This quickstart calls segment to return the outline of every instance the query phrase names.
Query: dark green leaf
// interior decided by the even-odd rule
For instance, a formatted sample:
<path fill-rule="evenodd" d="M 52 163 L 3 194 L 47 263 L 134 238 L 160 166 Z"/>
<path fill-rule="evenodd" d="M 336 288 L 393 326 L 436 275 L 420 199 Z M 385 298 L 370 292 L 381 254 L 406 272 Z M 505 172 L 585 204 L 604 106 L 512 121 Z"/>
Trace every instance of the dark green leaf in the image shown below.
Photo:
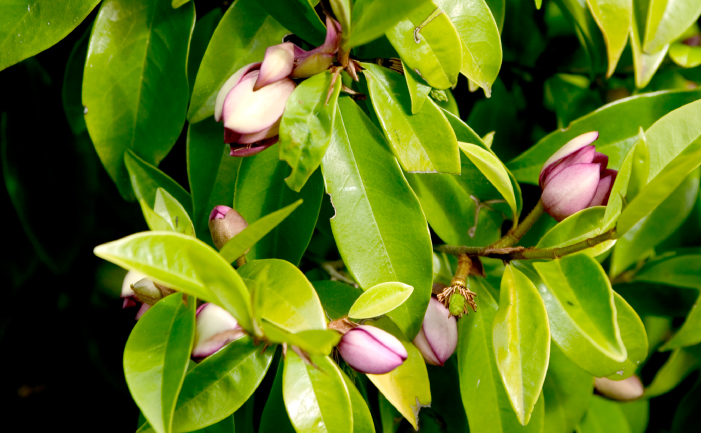
<path fill-rule="evenodd" d="M 335 320 L 347 315 L 348 312 L 353 304 L 363 292 L 360 288 L 355 287 L 336 281 L 314 281 L 313 285 L 321 301 L 326 313 L 331 320 Z"/>
<path fill-rule="evenodd" d="M 342 257 L 359 285 L 366 289 L 383 282 L 398 281 L 412 286 L 415 290 L 407 301 L 389 314 L 407 336 L 414 337 L 419 330 L 430 295 L 432 270 L 431 245 L 427 225 L 417 199 L 403 176 L 396 160 L 385 148 L 381 134 L 356 104 L 350 98 L 341 98 L 331 143 L 322 163 L 325 185 L 336 211 L 335 215 L 331 220 L 331 226 Z"/>
<path fill-rule="evenodd" d="M 84 108 L 82 102 L 82 85 L 85 59 L 86 59 L 91 28 L 88 28 L 74 46 L 68 59 L 64 76 L 62 88 L 62 96 L 63 106 L 67 119 L 74 134 L 79 135 L 83 133 L 87 133 L 87 128 L 84 117 Z"/>
<path fill-rule="evenodd" d="M 288 176 L 290 171 L 289 167 L 285 162 L 278 160 L 278 149 L 276 144 L 269 149 L 254 156 L 243 159 L 236 182 L 236 193 L 234 199 L 234 208 L 250 223 L 258 220 L 303 198 L 303 204 L 281 223 L 252 247 L 246 258 L 250 260 L 273 258 L 283 259 L 295 264 L 299 263 L 312 235 L 318 217 L 323 191 L 323 184 L 320 171 L 313 174 L 299 193 L 292 191 L 285 183 L 284 178 Z"/>
<path fill-rule="evenodd" d="M 204 16 L 196 21 L 190 45 L 188 56 L 187 72 L 190 94 L 191 95 L 194 88 L 196 76 L 205 53 L 212 36 L 222 17 L 222 10 L 219 8 L 215 8 Z"/>
<path fill-rule="evenodd" d="M 302 82 L 289 97 L 280 125 L 279 159 L 287 162 L 292 168 L 291 174 L 285 181 L 290 188 L 299 192 L 309 178 L 319 166 L 329 144 L 332 132 L 342 80 L 338 76 L 331 92 L 332 75 L 328 70 Z"/>
<path fill-rule="evenodd" d="M 315 1 L 309 0 L 261 0 L 259 3 L 266 11 L 290 31 L 310 43 L 316 46 L 323 43 L 326 30 L 321 20 L 314 9 L 314 5 Z"/>
<path fill-rule="evenodd" d="M 216 98 L 224 82 L 239 69 L 248 64 L 261 61 L 268 46 L 281 43 L 282 39 L 288 32 L 278 21 L 267 13 L 257 0 L 238 0 L 227 10 L 213 34 L 200 65 L 195 82 L 187 117 L 189 122 L 194 123 L 199 122 L 213 115 Z"/>
<path fill-rule="evenodd" d="M 35 0 L 33 4 L 29 2 L 17 1 L 5 2 L 1 7 L 2 20 L 0 20 L 0 71 L 27 58 L 31 57 L 54 45 L 65 37 L 82 22 L 99 2 L 99 0 L 68 0 L 60 2 L 53 0 Z"/>
<path fill-rule="evenodd" d="M 124 368 L 126 381 L 132 396 L 146 418 L 156 432 L 169 432 L 173 430 L 173 416 L 177 399 L 185 377 L 193 343 L 195 327 L 195 310 L 196 304 L 194 298 L 184 299 L 182 294 L 176 293 L 158 302 L 137 322 L 127 342 L 124 353 Z"/>
<path fill-rule="evenodd" d="M 598 396 L 593 396 L 588 410 L 578 429 L 579 433 L 605 433 L 609 432 L 626 433 L 631 433 L 630 427 L 625 416 L 618 403 L 603 398 Z"/>
<path fill-rule="evenodd" d="M 284 365 L 281 358 L 270 393 L 266 402 L 261 416 L 261 420 L 259 429 L 259 433 L 296 433 L 290 421 L 284 404 L 283 395 L 283 379 Z"/>
<path fill-rule="evenodd" d="M 550 359 L 547 373 L 543 387 L 543 394 L 545 401 L 545 414 L 544 433 L 572 433 L 586 412 L 590 402 L 593 391 L 594 380 L 592 376 L 580 368 L 566 357 L 564 353 L 554 344 L 550 352 Z"/>
<path fill-rule="evenodd" d="M 675 413 L 672 425 L 672 433 L 682 433 L 692 431 L 698 427 L 698 408 L 701 401 L 701 380 L 698 380 L 694 386 L 685 396 L 681 401 Z"/>
<path fill-rule="evenodd" d="M 83 80 L 83 104 L 86 108 L 85 118 L 90 136 L 104 166 L 124 197 L 132 198 L 133 194 L 123 161 L 125 150 L 130 149 L 150 164 L 156 165 L 167 155 L 181 131 L 184 123 L 189 92 L 186 71 L 188 48 L 195 19 L 194 5 L 190 3 L 178 9 L 173 9 L 170 0 L 156 0 L 144 3 L 138 0 L 107 0 L 102 4 L 93 27 Z"/>
<path fill-rule="evenodd" d="M 701 365 L 701 346 L 695 346 L 675 349 L 667 360 L 656 373 L 652 382 L 645 388 L 645 397 L 650 398 L 658 396 L 666 393 L 677 387 L 690 373 L 698 369 Z"/>

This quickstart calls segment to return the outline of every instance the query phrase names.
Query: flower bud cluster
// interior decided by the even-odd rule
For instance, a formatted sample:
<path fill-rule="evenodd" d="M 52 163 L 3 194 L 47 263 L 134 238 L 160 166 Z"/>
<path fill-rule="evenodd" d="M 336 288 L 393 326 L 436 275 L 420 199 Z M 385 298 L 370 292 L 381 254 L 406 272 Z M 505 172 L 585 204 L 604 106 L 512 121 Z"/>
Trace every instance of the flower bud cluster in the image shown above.
<path fill-rule="evenodd" d="M 286 103 L 296 86 L 292 78 L 306 78 L 324 71 L 330 67 L 333 61 L 334 54 L 338 51 L 340 39 L 340 24 L 327 16 L 327 34 L 324 44 L 310 51 L 306 51 L 289 42 L 268 47 L 262 62 L 248 64 L 234 73 L 224 84 L 218 94 L 215 105 L 215 120 L 224 124 L 224 142 L 231 145 L 231 155 L 240 157 L 252 156 L 277 143 L 280 123 Z"/>
<path fill-rule="evenodd" d="M 559 222 L 571 215 L 588 207 L 606 205 L 617 174 L 616 170 L 607 169 L 608 156 L 597 152 L 592 144 L 598 137 L 598 132 L 594 131 L 579 135 L 567 143 L 547 160 L 540 173 L 539 184 L 542 190 L 542 200 L 545 211 Z"/>

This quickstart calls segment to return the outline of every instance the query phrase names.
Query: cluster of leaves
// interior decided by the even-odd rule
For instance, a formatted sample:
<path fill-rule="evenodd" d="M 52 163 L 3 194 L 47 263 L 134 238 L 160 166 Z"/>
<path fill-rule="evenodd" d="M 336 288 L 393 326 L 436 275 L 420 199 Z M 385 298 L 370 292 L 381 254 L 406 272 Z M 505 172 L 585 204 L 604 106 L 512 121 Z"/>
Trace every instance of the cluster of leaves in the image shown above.
<path fill-rule="evenodd" d="M 700 33 L 696 24 L 701 8 L 695 0 L 603 1 L 552 0 L 544 4 L 513 0 L 342 0 L 327 2 L 343 29 L 341 46 L 363 67 L 360 83 L 343 73 L 343 83 L 368 97 L 357 101 L 337 90 L 327 99 L 332 73 L 324 72 L 300 83 L 287 104 L 277 145 L 248 159 L 231 158 L 222 140 L 222 127 L 211 118 L 220 86 L 240 67 L 262 59 L 265 49 L 292 32 L 309 47 L 321 44 L 325 31 L 317 1 L 237 0 L 224 12 L 218 7 L 196 21 L 195 2 L 162 0 L 104 0 L 67 62 L 62 99 L 68 123 L 61 133 L 77 156 L 70 169 L 72 184 L 90 183 L 93 168 L 80 149 L 90 142 L 123 198 L 138 201 L 150 230 L 96 248 L 97 255 L 181 292 L 161 300 L 135 325 L 123 356 L 126 381 L 144 417 L 138 431 L 254 431 L 394 431 L 407 426 L 447 431 L 494 432 L 543 431 L 552 432 L 645 431 L 649 399 L 668 392 L 701 366 L 701 314 L 698 309 L 700 253 L 693 247 L 700 239 L 701 91 L 695 89 L 701 48 L 684 42 Z M 540 250 L 544 261 L 483 259 L 487 278 L 470 276 L 469 286 L 477 295 L 478 310 L 460 319 L 457 354 L 443 367 L 427 367 L 411 339 L 419 332 L 434 281 L 449 285 L 456 261 L 433 248 L 442 243 L 480 248 L 500 240 L 504 223 L 517 226 L 524 199 L 520 184 L 537 184 L 541 165 L 566 141 L 593 129 L 600 132 L 597 148 L 619 172 L 608 206 L 586 209 L 558 223 L 545 215 L 520 243 Z M 30 150 L 19 146 L 27 123 L 52 116 L 59 110 L 40 106 L 49 77 L 32 56 L 58 42 L 89 16 L 100 0 L 37 1 L 6 6 L 0 29 L 0 70 L 16 63 L 36 90 L 31 100 L 2 114 L 2 153 L 4 181 L 33 243 L 44 260 L 59 268 L 74 252 L 51 248 L 23 189 L 22 160 Z M 384 316 L 371 323 L 397 336 L 410 355 L 403 365 L 386 375 L 360 375 L 332 356 L 339 337 L 326 323 L 349 314 L 357 318 Z M 214 302 L 229 311 L 248 334 L 197 365 L 189 361 L 194 336 L 196 300 Z M 251 225 L 219 251 L 214 250 L 206 223 L 212 207 L 231 204 Z M 644 398 L 624 405 L 593 395 L 594 376 L 620 380 L 642 374 L 647 386 Z M 158 167 L 187 126 L 187 190 Z M 696 419 L 692 409 L 701 399 L 697 382 L 674 414 L 673 430 L 686 432 Z M 547 112 L 529 98 L 537 80 L 542 80 L 544 106 L 555 113 L 558 130 L 537 117 Z M 557 252 L 613 230 L 614 238 L 560 259 Z M 456 99 L 452 91 L 462 73 L 475 94 Z M 647 361 L 659 351 L 672 354 L 645 378 Z M 280 343 L 300 348 L 312 360 L 309 364 L 292 349 L 281 355 Z M 231 265 L 246 250 L 247 264 L 236 269 Z M 71 197 L 77 209 L 90 197 Z M 472 108 L 462 118 L 458 107 Z"/>

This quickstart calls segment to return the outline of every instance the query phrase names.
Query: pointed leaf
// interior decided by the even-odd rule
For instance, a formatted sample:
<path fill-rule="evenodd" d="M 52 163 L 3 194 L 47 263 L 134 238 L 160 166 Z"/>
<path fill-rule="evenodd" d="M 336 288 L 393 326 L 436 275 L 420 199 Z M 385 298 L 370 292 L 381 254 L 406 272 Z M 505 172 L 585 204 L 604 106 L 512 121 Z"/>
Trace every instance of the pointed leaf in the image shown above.
<path fill-rule="evenodd" d="M 665 45 L 655 52 L 644 52 L 642 46 L 646 25 L 649 1 L 633 1 L 633 15 L 630 36 L 635 74 L 635 82 L 637 88 L 643 88 L 648 85 L 664 58 L 670 45 Z"/>
<path fill-rule="evenodd" d="M 425 81 L 412 70 L 402 63 L 402 67 L 404 71 L 404 75 L 410 95 L 411 103 L 411 114 L 417 114 L 421 109 L 428 98 L 432 88 L 425 83 Z"/>
<path fill-rule="evenodd" d="M 264 319 L 262 327 L 266 338 L 271 342 L 278 343 L 287 343 L 298 347 L 310 355 L 329 355 L 335 346 L 339 343 L 341 336 L 338 332 L 331 330 L 309 330 L 296 333 L 291 333 Z"/>
<path fill-rule="evenodd" d="M 607 77 L 611 77 L 616 68 L 618 62 L 627 42 L 632 19 L 632 0 L 587 0 L 588 6 L 604 37 L 608 59 Z"/>
<path fill-rule="evenodd" d="M 399 282 L 388 282 L 376 285 L 370 288 L 366 291 L 358 298 L 350 309 L 348 316 L 354 319 L 366 319 L 383 315 L 393 310 L 403 303 L 409 298 L 413 291 L 413 287 Z"/>
<path fill-rule="evenodd" d="M 331 226 L 343 260 L 361 287 L 366 289 L 383 282 L 398 281 L 412 286 L 415 290 L 407 301 L 389 315 L 410 339 L 418 333 L 430 295 L 432 270 L 431 245 L 427 225 L 417 199 L 402 174 L 398 163 L 384 147 L 384 141 L 381 134 L 355 103 L 350 98 L 341 98 L 331 143 L 322 163 L 326 191 L 330 194 L 336 213 L 331 220 Z"/>
<path fill-rule="evenodd" d="M 701 15 L 701 4 L 693 0 L 650 0 L 648 11 L 645 36 L 643 46 L 644 52 L 656 52 L 682 35 L 686 29 L 690 27 Z"/>
<path fill-rule="evenodd" d="M 194 298 L 184 299 L 182 293 L 176 293 L 158 302 L 137 322 L 127 342 L 124 353 L 124 366 L 126 382 L 135 401 L 156 432 L 170 432 L 173 428 L 173 416 L 176 404 L 186 373 L 194 338 L 195 324 L 195 310 L 196 304 Z"/>
<path fill-rule="evenodd" d="M 156 194 L 156 198 L 153 211 L 168 223 L 173 231 L 191 236 L 195 235 L 193 224 L 183 206 L 171 195 L 165 189 L 158 187 Z"/>

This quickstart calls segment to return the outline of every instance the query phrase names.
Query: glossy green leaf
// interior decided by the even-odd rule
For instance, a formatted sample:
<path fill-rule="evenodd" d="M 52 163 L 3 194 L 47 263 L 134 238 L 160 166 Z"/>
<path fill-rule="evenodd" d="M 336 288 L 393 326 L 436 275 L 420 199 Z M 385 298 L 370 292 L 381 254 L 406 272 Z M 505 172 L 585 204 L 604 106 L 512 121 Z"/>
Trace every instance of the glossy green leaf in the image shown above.
<path fill-rule="evenodd" d="M 335 346 L 339 343 L 341 336 L 338 332 L 331 330 L 309 330 L 296 333 L 291 333 L 264 319 L 262 327 L 266 338 L 271 342 L 278 343 L 286 343 L 298 347 L 310 355 L 329 355 Z"/>
<path fill-rule="evenodd" d="M 256 296 L 260 296 L 262 300 L 262 308 L 261 317 L 289 332 L 295 333 L 310 330 L 326 330 L 326 319 L 319 298 L 311 284 L 297 267 L 286 261 L 274 259 L 250 261 L 239 269 L 240 276 L 246 280 L 255 280 L 260 273 L 264 272 L 268 276 L 263 280 L 267 285 L 263 287 L 256 287 Z"/>
<path fill-rule="evenodd" d="M 492 326 L 498 307 L 493 297 L 480 279 L 470 279 L 470 287 L 477 295 L 478 308 L 476 312 L 472 312 L 458 321 L 458 344 L 457 351 L 460 391 L 464 408 L 467 415 L 470 431 L 474 433 L 500 433 L 543 432 L 544 409 L 543 398 L 539 398 L 529 423 L 524 427 L 520 424 L 510 402 L 497 367 L 492 342 Z"/>
<path fill-rule="evenodd" d="M 295 433 L 295 430 L 290 421 L 286 410 L 283 398 L 283 379 L 284 365 L 281 358 L 275 377 L 273 384 L 263 410 L 260 421 L 260 425 L 258 431 L 261 433 Z"/>
<path fill-rule="evenodd" d="M 547 312 L 535 286 L 522 272 L 509 265 L 503 274 L 500 293 L 499 308 L 493 321 L 493 345 L 497 366 L 512 406 L 521 425 L 527 425 L 541 392 L 547 369 L 550 353 L 550 333 Z"/>
<path fill-rule="evenodd" d="M 270 0 L 260 0 L 259 4 L 263 8 L 273 17 L 291 32 L 315 46 L 321 45 L 324 41 L 324 37 L 326 33 L 325 27 L 314 8 L 316 1 L 310 0 L 292 0 L 288 1 Z M 279 39 L 276 44 L 281 42 Z"/>
<path fill-rule="evenodd" d="M 564 353 L 555 345 L 551 347 L 547 374 L 543 386 L 543 394 L 545 401 L 545 412 L 544 433 L 571 433 L 579 423 L 586 412 L 592 396 L 594 383 L 593 377 L 568 359 Z"/>
<path fill-rule="evenodd" d="M 435 0 L 436 5 L 446 13 L 455 26 L 461 41 L 462 58 L 460 72 L 473 82 L 482 87 L 488 97 L 491 93 L 491 87 L 496 78 L 501 66 L 502 52 L 499 29 L 486 0 L 472 0 L 468 1 L 452 0 Z"/>
<path fill-rule="evenodd" d="M 701 47 L 687 45 L 681 42 L 674 42 L 669 49 L 669 57 L 678 65 L 685 68 L 692 68 L 701 65 Z"/>
<path fill-rule="evenodd" d="M 686 29 L 692 25 L 701 15 L 701 4 L 694 0 L 650 0 L 648 10 L 646 29 L 643 46 L 644 52 L 656 52 L 682 35 Z"/>
<path fill-rule="evenodd" d="M 173 9 L 169 0 L 156 0 L 144 3 L 138 0 L 107 0 L 102 4 L 93 27 L 85 68 L 83 83 L 83 102 L 87 127 L 100 159 L 124 198 L 133 197 L 126 169 L 123 164 L 124 152 L 130 149 L 150 164 L 157 165 L 168 153 L 182 130 L 189 93 L 186 71 L 188 48 L 195 19 L 194 5 L 190 3 L 178 9 Z"/>
<path fill-rule="evenodd" d="M 378 389 L 409 423 L 416 429 L 418 424 L 418 417 L 420 409 L 431 404 L 431 397 L 430 386 L 425 362 L 420 352 L 404 335 L 396 325 L 386 318 L 371 322 L 372 326 L 380 328 L 395 336 L 404 346 L 408 354 L 407 359 L 398 367 L 387 374 L 379 375 L 368 374 L 367 376 Z"/>
<path fill-rule="evenodd" d="M 321 301 L 325 311 L 330 320 L 335 320 L 347 315 L 348 312 L 353 304 L 357 299 L 363 293 L 362 289 L 337 281 L 327 281 L 314 281 L 313 285 Z"/>
<path fill-rule="evenodd" d="M 518 222 L 518 207 L 513 187 L 507 170 L 499 159 L 492 153 L 474 144 L 459 142 L 460 148 L 487 179 L 492 183 L 509 205 L 512 213 L 513 221 Z"/>
<path fill-rule="evenodd" d="M 624 235 L 617 240 L 612 256 L 610 271 L 610 275 L 618 275 L 643 257 L 646 252 L 655 247 L 663 241 L 682 225 L 691 212 L 699 193 L 699 169 L 689 175 L 675 191 L 647 216 L 643 218 Z"/>
<path fill-rule="evenodd" d="M 649 165 L 649 156 L 644 133 L 641 128 L 639 133 L 640 138 L 637 142 L 628 152 L 621 165 L 611 190 L 609 199 L 604 216 L 602 224 L 603 231 L 607 231 L 614 227 L 618 217 L 622 211 L 624 202 L 629 196 L 632 200 L 633 193 L 637 193 L 641 187 L 642 188 L 646 182 Z"/>
<path fill-rule="evenodd" d="M 354 319 L 366 319 L 380 316 L 393 310 L 406 301 L 411 295 L 413 291 L 413 287 L 399 282 L 389 282 L 376 285 L 366 290 L 355 302 L 350 309 L 348 316 Z"/>
<path fill-rule="evenodd" d="M 172 231 L 190 236 L 194 236 L 195 234 L 193 225 L 184 207 L 171 195 L 164 189 L 159 187 L 156 193 L 156 197 L 153 209 L 155 213 L 168 223 Z"/>
<path fill-rule="evenodd" d="M 323 193 L 323 184 L 320 171 L 313 174 L 299 193 L 294 192 L 286 185 L 284 180 L 289 174 L 290 168 L 285 162 L 278 160 L 278 148 L 276 144 L 269 149 L 251 157 L 243 158 L 236 181 L 236 190 L 233 207 L 249 222 L 256 221 L 303 198 L 303 203 L 295 211 L 252 247 L 247 256 L 248 260 L 271 258 L 283 259 L 295 264 L 299 262 L 309 242 L 317 221 Z"/>
<path fill-rule="evenodd" d="M 365 400 L 353 382 L 343 370 L 340 370 L 349 393 L 351 404 L 353 423 L 353 433 L 374 433 L 375 429 L 371 412 Z"/>
<path fill-rule="evenodd" d="M 564 247 L 596 236 L 604 232 L 602 229 L 606 208 L 601 206 L 588 208 L 571 215 L 551 229 L 543 236 L 536 246 L 538 248 L 551 248 Z M 610 240 L 598 244 L 583 251 L 583 253 L 591 257 L 595 257 L 605 252 L 615 244 L 617 240 Z"/>
<path fill-rule="evenodd" d="M 314 365 L 307 365 L 293 350 L 288 350 L 285 359 L 283 378 L 283 395 L 286 409 L 292 424 L 298 432 L 319 431 L 333 433 L 351 433 L 353 429 L 353 420 L 349 393 L 340 369 L 328 356 L 311 356 Z"/>
<path fill-rule="evenodd" d="M 522 268 L 536 285 L 547 309 L 552 337 L 554 341 L 572 361 L 591 374 L 600 377 L 612 374 L 620 370 L 621 363 L 626 360 L 627 354 L 616 319 L 616 313 L 614 295 L 607 277 L 598 262 L 584 254 L 576 254 L 547 262 L 535 263 L 534 266 L 542 280 Z"/>
<path fill-rule="evenodd" d="M 148 226 L 151 231 L 174 231 L 171 223 L 167 221 L 153 210 L 144 200 L 139 200 L 140 206 L 145 220 Z"/>
<path fill-rule="evenodd" d="M 196 304 L 194 298 L 184 299 L 182 293 L 176 293 L 158 302 L 137 322 L 127 342 L 124 353 L 124 368 L 126 381 L 132 396 L 146 418 L 156 432 L 173 432 L 173 416 L 177 399 L 185 377 L 194 339 L 195 327 L 195 310 Z"/>
<path fill-rule="evenodd" d="M 460 71 L 462 55 L 460 38 L 455 27 L 446 14 L 432 2 L 427 2 L 408 14 L 406 18 L 400 21 L 385 33 L 387 37 L 400 56 L 403 62 L 410 68 L 418 73 L 430 86 L 440 89 L 446 89 L 455 85 Z"/>
<path fill-rule="evenodd" d="M 220 250 L 220 254 L 228 261 L 232 263 L 238 258 L 245 254 L 251 247 L 277 226 L 295 210 L 301 205 L 303 200 L 301 199 L 252 223 L 240 233 L 228 241 Z"/>
<path fill-rule="evenodd" d="M 622 341 L 627 353 L 627 358 L 617 372 L 607 377 L 612 380 L 623 380 L 633 375 L 647 358 L 649 349 L 647 336 L 644 324 L 634 309 L 617 293 L 613 291 L 615 305 L 617 314 L 616 318 Z"/>
<path fill-rule="evenodd" d="M 642 46 L 645 30 L 649 4 L 649 1 L 633 1 L 633 16 L 630 35 L 631 44 L 635 74 L 635 79 L 636 87 L 643 88 L 648 85 L 664 58 L 668 50 L 669 46 L 665 45 L 655 52 L 644 52 Z"/>
<path fill-rule="evenodd" d="M 187 116 L 189 123 L 199 122 L 213 115 L 216 98 L 224 82 L 239 69 L 248 64 L 262 61 L 267 47 L 273 45 L 281 43 L 282 39 L 288 32 L 276 19 L 269 15 L 257 0 L 239 0 L 229 7 L 213 34 L 198 70 Z"/>
<path fill-rule="evenodd" d="M 405 78 L 409 92 L 411 103 L 411 114 L 415 114 L 419 113 L 425 102 L 428 98 L 432 88 L 426 84 L 424 80 L 404 64 L 402 64 Z"/>
<path fill-rule="evenodd" d="M 689 174 L 701 164 L 701 142 L 694 142 L 685 150 L 665 167 L 656 177 L 649 182 L 621 213 L 616 226 L 617 236 L 623 236 L 644 218 L 658 207 L 682 184 Z M 651 171 L 653 167 L 654 156 L 651 152 Z"/>
<path fill-rule="evenodd" d="M 587 4 L 603 35 L 606 45 L 608 61 L 607 77 L 611 77 L 616 68 L 617 64 L 626 45 L 633 15 L 632 8 L 632 0 L 587 0 Z"/>
<path fill-rule="evenodd" d="M 229 344 L 215 354 L 208 357 L 189 372 L 185 378 L 177 403 L 173 422 L 174 432 L 187 432 L 199 429 L 213 424 L 229 416 L 241 407 L 259 386 L 272 362 L 275 350 L 253 342 L 251 338 L 246 336 Z"/>
<path fill-rule="evenodd" d="M 647 263 L 635 276 L 635 281 L 639 281 L 697 289 L 701 286 L 697 275 L 701 274 L 701 255 L 695 254 L 682 254 L 676 256 L 666 257 L 662 257 L 658 260 Z"/>
<path fill-rule="evenodd" d="M 609 168 L 618 169 L 628 151 L 637 141 L 640 127 L 646 129 L 672 110 L 701 98 L 701 91 L 682 92 L 674 91 L 665 91 L 638 95 L 611 103 L 571 123 L 567 130 L 558 130 L 548 135 L 517 158 L 509 162 L 507 166 L 520 182 L 537 184 L 540 171 L 544 162 L 569 140 L 586 132 L 597 130 L 600 138 L 595 142 L 598 151 L 609 156 Z M 612 123 L 610 119 L 617 119 Z"/>
<path fill-rule="evenodd" d="M 410 13 L 420 6 L 427 4 L 431 0 L 358 0 L 354 2 L 352 10 L 352 30 L 349 42 L 349 47 L 353 47 L 366 44 L 380 37 L 388 30 Z"/>
<path fill-rule="evenodd" d="M 329 97 L 329 93 L 333 76 L 328 70 L 301 82 L 289 97 L 280 125 L 279 157 L 290 165 L 292 171 L 290 176 L 284 180 L 290 188 L 299 192 L 309 178 L 319 166 L 328 146 L 330 141 L 337 109 L 337 102 L 341 87 L 341 78 L 337 79 Z"/>
<path fill-rule="evenodd" d="M 150 205 L 156 202 L 157 189 L 161 188 L 170 194 L 177 202 L 181 204 L 188 214 L 192 214 L 192 207 L 190 195 L 186 190 L 171 178 L 156 167 L 148 163 L 142 159 L 135 153 L 130 150 L 126 150 L 124 157 L 125 164 L 128 171 L 132 187 L 137 199 L 143 200 Z"/>
<path fill-rule="evenodd" d="M 215 8 L 202 17 L 197 20 L 195 26 L 189 48 L 187 68 L 187 73 L 190 95 L 191 95 L 194 88 L 196 77 L 208 45 L 223 15 L 221 8 Z"/>
<path fill-rule="evenodd" d="M 631 433 L 630 427 L 624 414 L 618 403 L 595 395 L 592 398 L 589 408 L 578 429 L 578 433 L 603 433 L 610 432 Z"/>
<path fill-rule="evenodd" d="M 64 38 L 83 21 L 99 2 L 99 0 L 70 0 L 59 2 L 52 0 L 37 0 L 33 3 L 13 0 L 5 2 L 0 7 L 0 14 L 3 18 L 0 22 L 0 71 L 27 58 L 34 56 L 52 46 Z"/>
<path fill-rule="evenodd" d="M 398 281 L 412 286 L 414 290 L 409 300 L 388 314 L 406 335 L 412 338 L 418 333 L 430 295 L 432 270 L 431 243 L 427 225 L 418 201 L 402 174 L 398 163 L 385 147 L 381 134 L 357 105 L 349 98 L 341 98 L 331 143 L 322 163 L 325 184 L 336 212 L 330 223 L 341 255 L 346 265 L 362 288 L 366 289 L 384 282 Z"/>
<path fill-rule="evenodd" d="M 698 369 L 701 365 L 701 346 L 690 347 L 675 349 L 667 360 L 657 372 L 652 381 L 645 389 L 645 397 L 650 398 L 665 394 L 678 386 L 689 374 Z"/>
<path fill-rule="evenodd" d="M 97 247 L 93 250 L 97 256 L 130 270 L 135 270 L 147 275 L 155 282 L 175 288 L 205 301 L 216 303 L 230 312 L 244 329 L 251 331 L 250 297 L 244 282 L 235 270 L 213 248 L 190 236 L 168 232 L 147 232 L 135 234 Z"/>
<path fill-rule="evenodd" d="M 436 172 L 459 174 L 460 170 L 458 144 L 455 135 L 440 108 L 431 100 L 427 101 L 420 112 L 413 114 L 411 109 L 412 103 L 405 80 L 402 75 L 380 66 L 368 63 L 362 63 L 373 107 L 393 152 L 404 169 L 409 172 L 431 173 Z"/>

